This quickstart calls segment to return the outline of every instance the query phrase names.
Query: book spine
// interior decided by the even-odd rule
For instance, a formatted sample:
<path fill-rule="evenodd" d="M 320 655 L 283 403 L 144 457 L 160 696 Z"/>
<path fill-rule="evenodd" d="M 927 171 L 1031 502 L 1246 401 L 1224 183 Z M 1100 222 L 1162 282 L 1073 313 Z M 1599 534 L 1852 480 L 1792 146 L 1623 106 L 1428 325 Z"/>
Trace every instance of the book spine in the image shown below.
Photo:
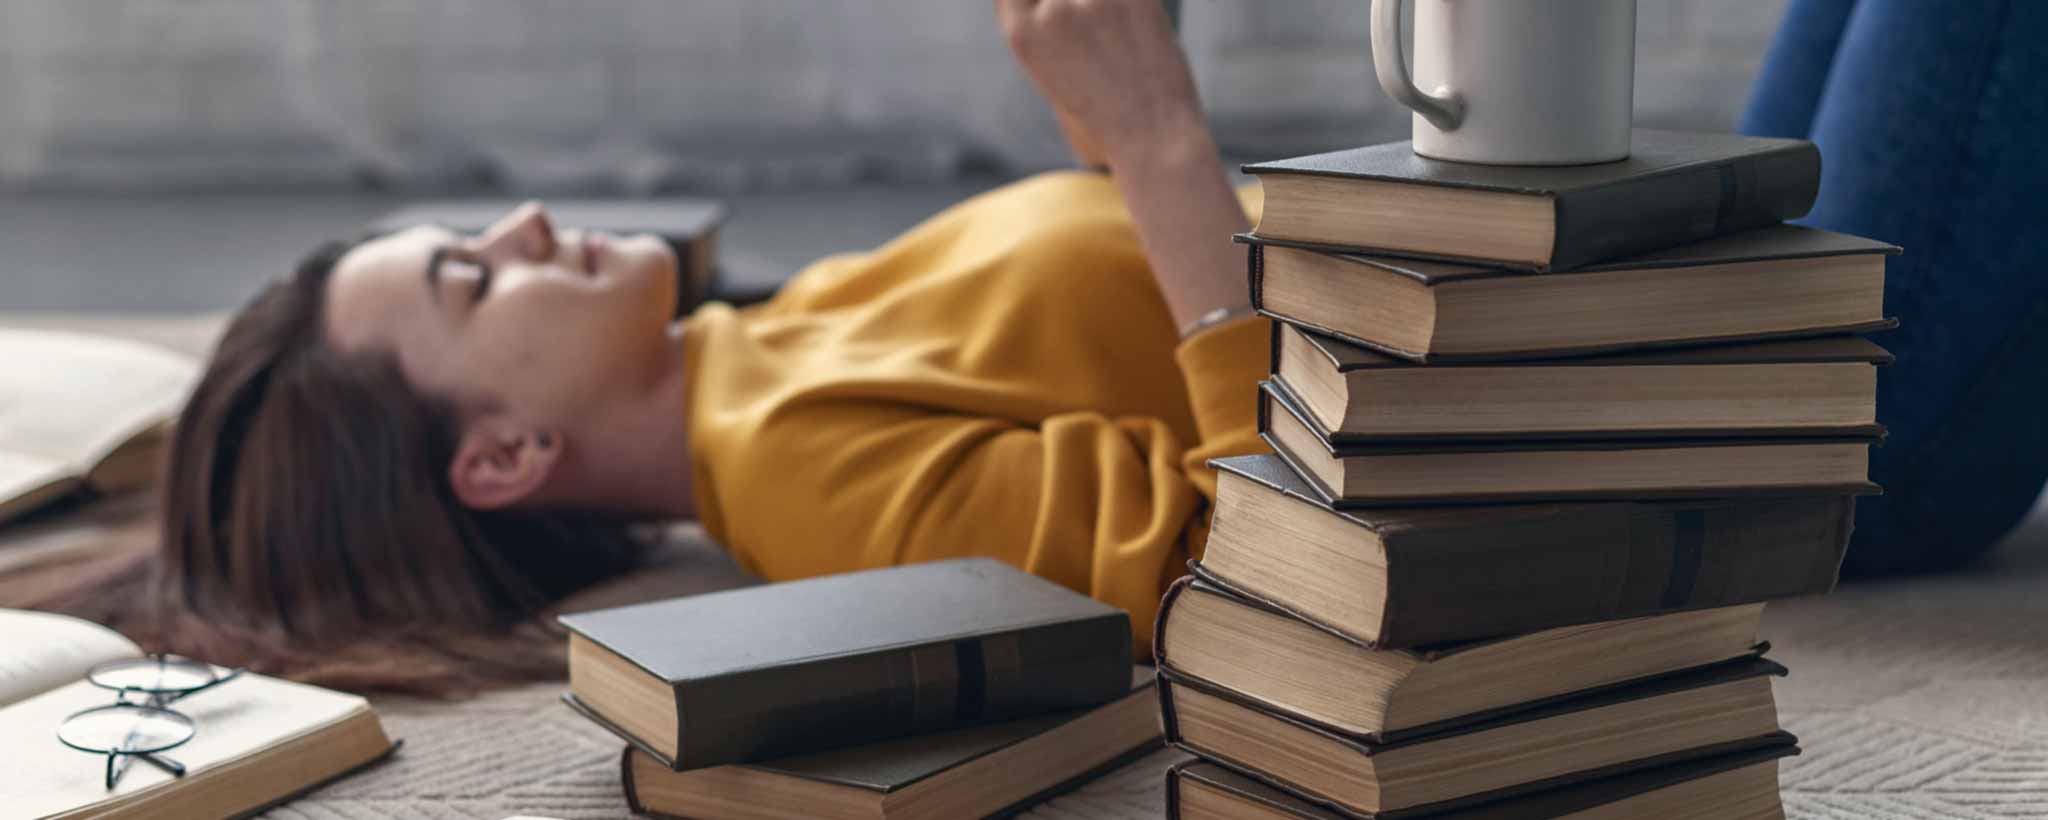
<path fill-rule="evenodd" d="M 1528 632 L 1555 627 L 1825 593 L 1833 588 L 1850 533 L 1855 499 L 1846 495 L 1807 498 L 1677 505 L 1614 505 L 1606 511 L 1553 516 L 1507 530 L 1450 532 L 1416 530 L 1386 534 L 1388 592 L 1380 648 L 1402 648 Z"/>
<path fill-rule="evenodd" d="M 632 759 L 636 750 L 629 744 L 621 752 L 619 764 L 624 795 L 627 801 L 630 812 L 636 815 L 647 813 L 646 807 L 640 799 L 632 764 Z"/>
<path fill-rule="evenodd" d="M 776 758 L 986 722 L 1096 706 L 1128 694 L 1133 660 L 1128 615 L 1116 615 L 1057 623 L 1017 631 L 762 668 L 736 674 L 677 683 L 680 732 L 672 768 L 679 770 Z"/>
<path fill-rule="evenodd" d="M 1167 636 L 1169 619 L 1179 599 L 1195 579 L 1195 575 L 1184 575 L 1171 584 L 1162 597 L 1160 605 L 1155 617 L 1153 633 L 1154 639 L 1153 651 L 1155 662 L 1162 667 L 1170 664 Z"/>
<path fill-rule="evenodd" d="M 1180 791 L 1183 778 L 1183 771 L 1194 761 L 1184 760 L 1169 768 L 1165 776 L 1165 810 L 1164 815 L 1167 820 L 1180 820 L 1181 816 L 1180 805 Z"/>
<path fill-rule="evenodd" d="M 1807 142 L 1782 149 L 1559 195 L 1556 200 L 1556 228 L 1550 270 L 1564 270 L 1619 257 L 1656 250 L 1767 225 L 1802 216 L 1809 211 L 1818 193 L 1821 157 L 1816 146 Z"/>

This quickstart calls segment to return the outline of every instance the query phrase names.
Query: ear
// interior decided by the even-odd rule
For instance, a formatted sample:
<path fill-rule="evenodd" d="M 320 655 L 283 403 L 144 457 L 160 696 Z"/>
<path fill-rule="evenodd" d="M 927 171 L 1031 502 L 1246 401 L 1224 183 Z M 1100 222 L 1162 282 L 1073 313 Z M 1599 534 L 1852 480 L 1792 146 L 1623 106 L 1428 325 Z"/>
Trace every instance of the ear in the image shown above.
<path fill-rule="evenodd" d="M 449 467 L 449 477 L 456 496 L 466 506 L 480 510 L 504 509 L 530 499 L 545 483 L 559 462 L 562 445 L 560 437 L 545 431 L 521 429 L 505 424 L 487 422 L 474 425 L 464 433 Z"/>

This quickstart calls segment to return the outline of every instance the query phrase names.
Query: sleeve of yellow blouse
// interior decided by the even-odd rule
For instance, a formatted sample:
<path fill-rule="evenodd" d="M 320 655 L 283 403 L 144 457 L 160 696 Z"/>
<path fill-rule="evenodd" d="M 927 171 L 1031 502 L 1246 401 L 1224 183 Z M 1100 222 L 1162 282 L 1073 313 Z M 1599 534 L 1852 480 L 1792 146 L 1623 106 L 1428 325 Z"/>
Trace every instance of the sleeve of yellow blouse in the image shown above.
<path fill-rule="evenodd" d="M 1257 382 L 1270 368 L 1270 319 L 1247 317 L 1205 330 L 1184 342 L 1176 351 L 1200 439 L 1183 445 L 1161 421 L 1074 414 L 1050 418 L 1039 430 L 1011 429 L 988 437 L 958 462 L 960 472 L 935 486 L 908 545 L 907 561 L 947 557 L 946 551 L 990 535 L 986 522 L 1014 517 L 989 515 L 990 507 L 1011 504 L 1032 507 L 1028 541 L 1003 545 L 1013 563 L 1130 611 L 1140 653 L 1149 654 L 1152 624 L 1165 583 L 1183 573 L 1188 556 L 1206 540 L 1209 508 L 1215 497 L 1216 476 L 1207 459 L 1268 451 L 1257 431 Z M 1005 478 L 1033 475 L 1037 478 L 1034 493 Z"/>
<path fill-rule="evenodd" d="M 1215 471 L 1205 465 L 1212 458 L 1268 452 L 1257 432 L 1258 382 L 1270 368 L 1271 320 L 1253 315 L 1203 330 L 1182 343 L 1176 354 L 1201 440 L 1183 455 L 1183 470 L 1205 499 L 1213 503 L 1216 483 Z"/>
<path fill-rule="evenodd" d="M 1186 446 L 1163 420 L 1074 413 L 1055 416 L 1034 427 L 988 418 L 924 412 L 913 407 L 865 402 L 828 402 L 783 410 L 753 441 L 751 457 L 727 470 L 781 463 L 775 498 L 727 499 L 720 534 L 748 568 L 772 580 L 964 556 L 991 556 L 1130 611 L 1139 651 L 1148 653 L 1152 621 L 1168 570 L 1186 559 L 1182 539 L 1189 523 L 1205 506 L 1182 466 Z M 761 478 L 727 476 L 751 483 Z"/>

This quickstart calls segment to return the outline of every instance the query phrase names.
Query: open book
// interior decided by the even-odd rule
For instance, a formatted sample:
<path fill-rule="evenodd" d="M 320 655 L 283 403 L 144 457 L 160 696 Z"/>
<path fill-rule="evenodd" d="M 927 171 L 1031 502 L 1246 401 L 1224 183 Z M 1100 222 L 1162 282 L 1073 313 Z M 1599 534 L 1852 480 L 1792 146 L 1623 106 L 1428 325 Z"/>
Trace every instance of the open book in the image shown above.
<path fill-rule="evenodd" d="M 110 493 L 145 486 L 152 481 L 166 429 L 199 375 L 199 364 L 182 355 L 149 345 L 114 338 L 56 331 L 0 328 L 0 441 L 0 523 L 84 488 Z"/>
<path fill-rule="evenodd" d="M 8 768 L 0 780 L 0 811 L 10 818 L 121 818 L 242 817 L 285 801 L 381 759 L 395 748 L 364 698 L 249 673 L 175 703 L 172 708 L 192 719 L 197 731 L 190 741 L 164 753 L 188 769 L 181 779 L 148 765 L 131 765 L 111 792 L 105 788 L 105 758 L 60 745 L 56 731 L 67 717 L 85 709 L 112 704 L 115 694 L 83 680 L 87 669 L 98 662 L 142 655 L 131 641 L 96 624 L 47 613 L 0 609 L 0 736 L 0 757 Z"/>

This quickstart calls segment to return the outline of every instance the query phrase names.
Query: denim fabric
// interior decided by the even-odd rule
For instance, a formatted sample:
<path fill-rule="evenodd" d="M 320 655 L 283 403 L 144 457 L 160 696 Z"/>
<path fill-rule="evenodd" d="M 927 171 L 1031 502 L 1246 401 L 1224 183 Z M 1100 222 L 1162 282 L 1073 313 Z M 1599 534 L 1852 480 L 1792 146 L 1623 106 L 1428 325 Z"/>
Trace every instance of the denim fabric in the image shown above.
<path fill-rule="evenodd" d="M 1983 552 L 2023 518 L 2048 477 L 2048 331 L 2048 49 L 2048 2 L 2033 0 L 1795 0 L 1764 64 L 1741 128 L 1745 133 L 1810 138 L 1825 158 L 1820 196 L 1804 224 L 1881 239 L 1906 249 L 1887 266 L 1886 306 L 1904 325 L 1876 339 L 1899 357 L 1895 366 L 1879 374 L 1879 420 L 1890 428 L 1888 442 L 1872 451 L 1872 476 L 1887 494 L 1859 502 L 1857 530 L 1844 570 L 1856 575 L 1950 568 Z"/>

